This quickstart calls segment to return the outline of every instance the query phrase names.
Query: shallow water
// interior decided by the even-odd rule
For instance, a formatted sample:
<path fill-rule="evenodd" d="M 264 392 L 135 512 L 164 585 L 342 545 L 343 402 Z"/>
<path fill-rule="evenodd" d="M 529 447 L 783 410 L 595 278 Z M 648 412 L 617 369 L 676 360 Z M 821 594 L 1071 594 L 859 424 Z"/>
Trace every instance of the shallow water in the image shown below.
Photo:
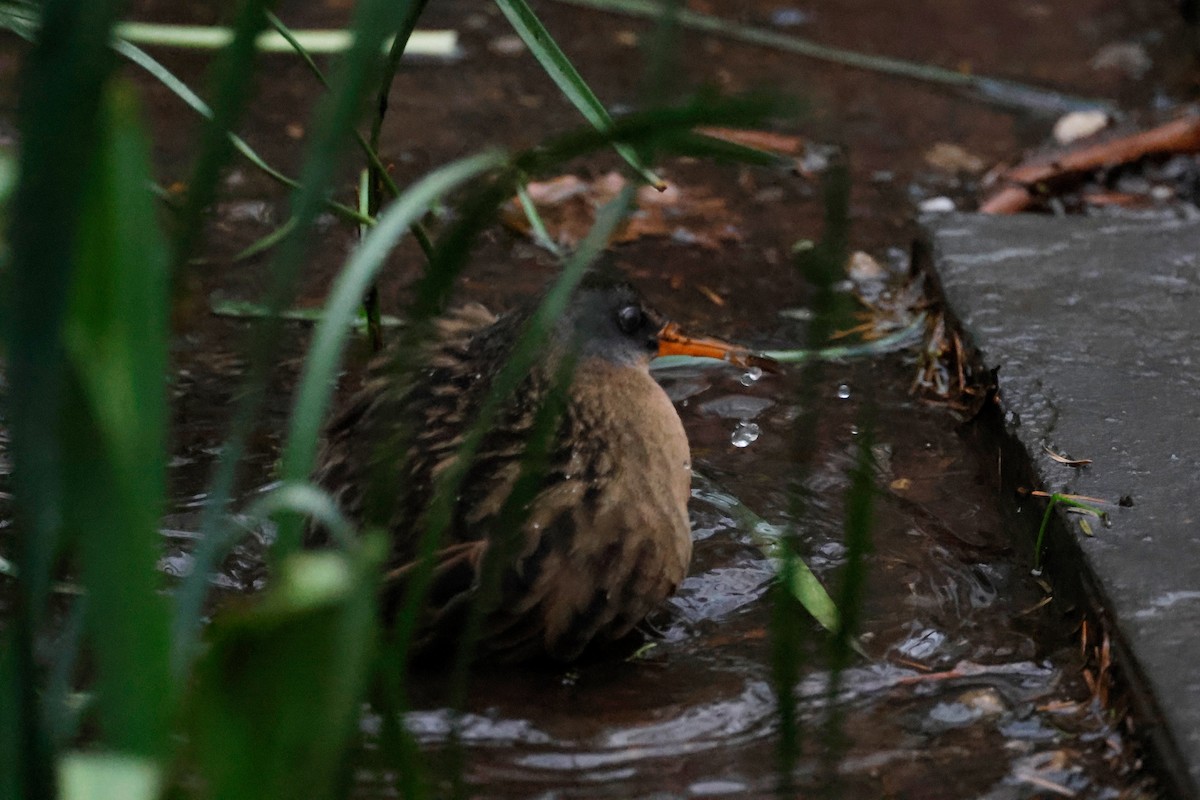
<path fill-rule="evenodd" d="M 853 663 L 830 696 L 829 677 L 815 653 L 795 691 L 807 740 L 795 776 L 800 788 L 835 787 L 837 797 L 1035 797 L 1039 778 L 1100 798 L 1125 780 L 1106 760 L 1110 746 L 1122 747 L 1076 675 L 1080 665 L 1047 611 L 1032 612 L 1043 591 L 1013 559 L 996 507 L 990 466 L 968 451 L 939 411 L 925 410 L 902 397 L 879 410 L 880 487 L 861 642 L 869 657 Z M 585 664 L 570 670 L 485 672 L 477 677 L 458 733 L 467 757 L 469 782 L 481 797 L 646 797 L 760 796 L 776 788 L 778 722 L 771 672 L 768 589 L 774 569 L 741 526 L 705 498 L 723 490 L 749 502 L 767 523 L 787 523 L 780 477 L 788 472 L 789 378 L 767 379 L 758 388 L 777 403 L 760 417 L 764 435 L 744 450 L 727 441 L 731 421 L 705 414 L 702 400 L 739 389 L 736 371 L 709 372 L 705 387 L 682 412 L 695 448 L 697 469 L 721 482 L 719 491 L 708 481 L 694 492 L 692 511 L 697 549 L 691 574 L 673 599 L 650 619 L 652 646 L 629 662 Z M 805 483 L 818 494 L 808 514 L 798 522 L 814 571 L 832 584 L 844 557 L 839 507 L 855 442 L 856 403 L 838 399 L 833 381 L 822 411 L 822 451 Z M 454 716 L 438 702 L 439 682 L 418 679 L 409 727 L 433 754 L 451 746 Z M 838 368 L 842 378 L 898 378 L 906 370 L 896 360 Z M 844 747 L 831 767 L 822 757 L 830 709 L 840 712 Z M 387 792 L 387 768 L 364 766 L 360 773 L 362 797 Z M 806 620 L 811 643 L 823 641 L 819 626 Z"/>
<path fill-rule="evenodd" d="M 692 568 L 677 595 L 649 618 L 646 646 L 629 660 L 611 659 L 564 668 L 479 669 L 461 717 L 446 708 L 443 679 L 418 673 L 408 688 L 414 705 L 405 723 L 428 754 L 429 778 L 440 783 L 465 753 L 466 782 L 477 797 L 657 797 L 762 796 L 775 790 L 779 724 L 771 671 L 770 608 L 766 595 L 775 571 L 742 515 L 727 511 L 737 501 L 761 518 L 753 533 L 770 535 L 794 523 L 813 571 L 833 588 L 844 559 L 841 506 L 868 402 L 875 416 L 876 502 L 860 643 L 864 651 L 832 688 L 820 649 L 826 635 L 805 617 L 808 660 L 794 693 L 800 713 L 803 751 L 793 774 L 798 788 L 828 790 L 838 797 L 1016 798 L 1040 796 L 1047 782 L 1087 797 L 1113 797 L 1137 779 L 1134 753 L 1087 691 L 1067 618 L 1040 604 L 1045 594 L 1011 544 L 1019 531 L 1001 517 L 995 461 L 972 448 L 947 412 L 897 392 L 882 396 L 878 387 L 902 385 L 913 373 L 907 356 L 893 355 L 870 361 L 828 365 L 818 397 L 819 428 L 804 487 L 811 493 L 804 516 L 791 520 L 786 485 L 794 470 L 792 433 L 799 377 L 788 372 L 743 385 L 741 371 L 726 367 L 662 371 L 659 380 L 674 397 L 691 439 L 696 472 L 691 510 L 696 548 Z M 234 597 L 262 586 L 262 531 L 253 531 L 213 579 L 217 596 Z M 376 748 L 381 719 L 368 707 L 361 722 L 367 750 L 356 770 L 356 797 L 394 797 L 395 775 Z M 170 521 L 164 570 L 186 572 L 200 497 L 182 492 Z M 752 407 L 761 435 L 743 448 L 729 438 L 742 422 L 720 410 Z M 177 459 L 174 472 L 182 489 L 208 451 Z M 839 750 L 828 758 L 831 710 L 838 713 Z M 269 464 L 274 437 L 266 436 L 260 461 Z M 180 431 L 203 437 L 212 433 L 194 422 Z"/>

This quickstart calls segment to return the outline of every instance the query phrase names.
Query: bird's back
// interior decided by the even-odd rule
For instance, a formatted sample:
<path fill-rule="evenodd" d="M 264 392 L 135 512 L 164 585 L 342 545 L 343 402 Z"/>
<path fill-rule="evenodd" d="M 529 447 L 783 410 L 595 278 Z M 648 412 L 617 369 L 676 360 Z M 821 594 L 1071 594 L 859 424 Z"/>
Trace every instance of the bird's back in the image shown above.
<path fill-rule="evenodd" d="M 579 363 L 544 466 L 516 530 L 502 530 L 501 512 L 518 478 L 537 410 L 546 399 L 552 382 L 545 369 L 535 368 L 483 438 L 454 503 L 452 521 L 435 550 L 432 581 L 418 644 L 433 648 L 458 636 L 488 560 L 497 558 L 498 592 L 484 615 L 479 653 L 511 661 L 546 655 L 559 660 L 575 659 L 591 642 L 622 637 L 675 588 L 685 574 L 692 546 L 686 508 L 691 475 L 686 437 L 670 401 L 646 371 L 597 361 Z M 328 427 L 316 479 L 359 524 L 385 527 L 393 538 L 388 605 L 393 605 L 414 573 L 426 511 L 439 477 L 452 465 L 499 368 L 507 358 L 519 317 L 497 318 L 476 304 L 440 320 L 417 368 L 401 379 L 387 361 L 377 362 L 365 387 L 349 400 Z"/>

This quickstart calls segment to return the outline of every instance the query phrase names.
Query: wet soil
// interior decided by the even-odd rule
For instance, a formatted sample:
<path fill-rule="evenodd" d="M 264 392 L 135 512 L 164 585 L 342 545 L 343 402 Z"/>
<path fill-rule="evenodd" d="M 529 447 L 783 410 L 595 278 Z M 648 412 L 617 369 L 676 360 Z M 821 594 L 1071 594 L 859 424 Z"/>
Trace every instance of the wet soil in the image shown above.
<path fill-rule="evenodd" d="M 1027 522 L 1005 517 L 994 454 L 979 450 L 954 414 L 911 393 L 915 357 L 904 353 L 827 366 L 814 393 L 819 426 L 813 441 L 795 442 L 792 423 L 804 409 L 798 369 L 745 386 L 737 370 L 662 374 L 688 429 L 696 467 L 714 490 L 737 498 L 770 523 L 796 525 L 815 573 L 834 585 L 844 560 L 842 500 L 866 408 L 874 415 L 878 485 L 861 640 L 868 657 L 854 662 L 831 697 L 826 670 L 815 656 L 796 689 L 806 741 L 794 782 L 836 797 L 995 798 L 1134 796 L 1144 779 L 1134 749 L 1086 687 L 1073 635 L 1079 617 L 1047 604 L 1016 541 L 1029 534 Z M 691 508 L 697 548 L 690 576 L 676 597 L 651 619 L 653 646 L 632 661 L 589 664 L 566 672 L 508 671 L 478 674 L 462 724 L 468 783 L 478 797 L 758 797 L 776 788 L 778 724 L 771 678 L 768 589 L 774 570 L 743 529 L 698 489 Z M 925 156 L 938 141 L 955 143 L 987 164 L 1011 159 L 1046 135 L 1052 118 L 987 105 L 949 90 L 819 63 L 710 36 L 684 33 L 680 42 L 677 90 L 713 85 L 729 92 L 767 86 L 806 100 L 809 114 L 777 125 L 777 131 L 846 147 L 852 178 L 851 243 L 904 270 L 916 202 L 942 193 L 969 203 L 979 172 L 932 167 Z M 696 9 L 842 46 L 1015 79 L 1146 108 L 1155 93 L 1179 93 L 1178 23 L 1156 4 L 1093 0 L 1069 4 L 961 2 L 874 3 L 824 7 L 710 0 Z M 686 192 L 694 187 L 720 197 L 735 216 L 738 241 L 711 248 L 665 239 L 643 239 L 616 249 L 616 260 L 656 305 L 689 328 L 772 348 L 805 346 L 806 323 L 785 312 L 804 306 L 810 290 L 789 259 L 795 242 L 820 237 L 824 211 L 819 183 L 787 169 L 746 168 L 674 158 L 661 171 Z M 241 162 L 227 172 L 202 257 L 184 288 L 174 349 L 172 504 L 165 526 L 167 572 L 183 571 L 209 472 L 225 431 L 253 323 L 207 313 L 214 298 L 257 299 L 265 286 L 264 258 L 234 263 L 232 256 L 286 219 L 286 193 Z M 491 5 L 456 1 L 432 4 L 423 26 L 457 28 L 465 53 L 458 63 L 410 65 L 397 78 L 381 150 L 401 185 L 450 159 L 493 144 L 520 149 L 581 122 L 526 52 L 513 52 L 511 31 Z M 636 108 L 643 80 L 646 23 L 541 1 L 536 9 L 597 92 L 613 108 Z M 317 86 L 297 60 L 268 56 L 242 134 L 267 160 L 289 174 L 297 173 Z M 484 235 L 460 293 L 501 309 L 543 285 L 557 270 L 550 255 L 501 228 Z M 187 176 L 197 128 L 190 112 L 162 87 L 131 69 L 151 121 L 160 182 L 167 186 Z M 265 417 L 242 472 L 243 497 L 269 482 L 307 329 L 296 324 L 282 350 Z M 346 226 L 324 217 L 298 304 L 318 305 L 356 234 Z M 451 723 L 435 680 L 412 689 L 417 708 L 408 720 L 436 767 L 447 754 Z M 399 313 L 422 261 L 408 243 L 396 253 L 382 288 L 385 312 Z M 370 753 L 377 720 L 369 711 L 362 722 L 369 748 L 357 772 L 362 797 L 394 796 L 394 775 Z M 209 4 L 142 0 L 133 16 L 147 20 L 210 23 L 222 18 Z M 280 16 L 295 27 L 330 27 L 345 21 L 349 2 L 281 3 Z M 251 541 L 215 580 L 228 593 L 252 592 L 262 580 Z M 1135 43 L 1151 56 L 1146 73 L 1091 66 L 1096 53 L 1112 43 Z M 163 63 L 199 87 L 206 56 L 162 51 Z M 833 708 L 841 714 L 842 743 L 832 768 L 823 757 L 821 728 Z M 11 120 L 16 56 L 0 54 L 0 118 Z M 802 516 L 792 520 L 786 487 L 799 476 L 812 496 Z M 600 155 L 570 167 L 591 177 L 618 166 L 614 156 Z M 750 416 L 762 433 L 746 447 L 733 445 L 736 428 Z M 796 447 L 807 449 L 808 472 L 797 476 Z M 345 170 L 341 198 L 353 197 L 353 171 Z M 753 414 L 737 398 L 767 401 Z M 812 622 L 810 642 L 824 638 Z M 366 348 L 350 355 L 352 371 Z"/>

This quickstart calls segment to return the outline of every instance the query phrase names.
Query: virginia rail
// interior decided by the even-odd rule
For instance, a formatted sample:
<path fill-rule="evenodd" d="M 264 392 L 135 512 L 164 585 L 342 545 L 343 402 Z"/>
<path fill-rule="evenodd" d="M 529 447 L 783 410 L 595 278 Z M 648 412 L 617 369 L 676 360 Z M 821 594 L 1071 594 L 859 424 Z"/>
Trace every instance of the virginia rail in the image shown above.
<path fill-rule="evenodd" d="M 483 440 L 457 498 L 452 523 L 435 556 L 432 588 L 417 636 L 418 649 L 438 649 L 460 632 L 490 547 L 495 558 L 505 535 L 498 596 L 485 613 L 478 653 L 491 660 L 514 661 L 547 656 L 560 661 L 574 660 L 591 644 L 619 640 L 675 589 L 686 574 L 692 549 L 687 505 L 690 489 L 690 452 L 682 423 L 667 395 L 650 375 L 649 364 L 656 355 L 687 354 L 724 359 L 745 367 L 760 360 L 746 350 L 714 339 L 689 338 L 643 302 L 630 285 L 595 275 L 586 278 L 558 323 L 549 346 Z M 372 376 L 335 416 L 328 427 L 316 477 L 352 519 L 384 525 L 392 535 L 391 603 L 417 559 L 416 542 L 436 479 L 448 467 L 529 315 L 527 310 L 497 317 L 474 303 L 440 318 L 416 370 L 404 381 L 378 359 Z M 549 444 L 547 464 L 517 531 L 499 532 L 498 517 L 516 483 L 537 409 L 548 399 L 558 365 L 570 347 L 576 358 L 561 417 Z"/>

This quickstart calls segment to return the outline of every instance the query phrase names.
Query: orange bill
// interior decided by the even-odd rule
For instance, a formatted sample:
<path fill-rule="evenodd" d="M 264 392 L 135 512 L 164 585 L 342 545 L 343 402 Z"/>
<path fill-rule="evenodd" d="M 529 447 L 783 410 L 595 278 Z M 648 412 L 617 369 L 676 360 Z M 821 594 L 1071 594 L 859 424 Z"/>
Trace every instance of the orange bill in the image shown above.
<path fill-rule="evenodd" d="M 749 349 L 714 338 L 688 336 L 682 333 L 676 323 L 668 322 L 658 333 L 658 356 L 681 355 L 722 360 L 742 368 L 757 367 L 769 372 L 779 372 L 779 364 L 774 359 L 755 353 Z"/>

